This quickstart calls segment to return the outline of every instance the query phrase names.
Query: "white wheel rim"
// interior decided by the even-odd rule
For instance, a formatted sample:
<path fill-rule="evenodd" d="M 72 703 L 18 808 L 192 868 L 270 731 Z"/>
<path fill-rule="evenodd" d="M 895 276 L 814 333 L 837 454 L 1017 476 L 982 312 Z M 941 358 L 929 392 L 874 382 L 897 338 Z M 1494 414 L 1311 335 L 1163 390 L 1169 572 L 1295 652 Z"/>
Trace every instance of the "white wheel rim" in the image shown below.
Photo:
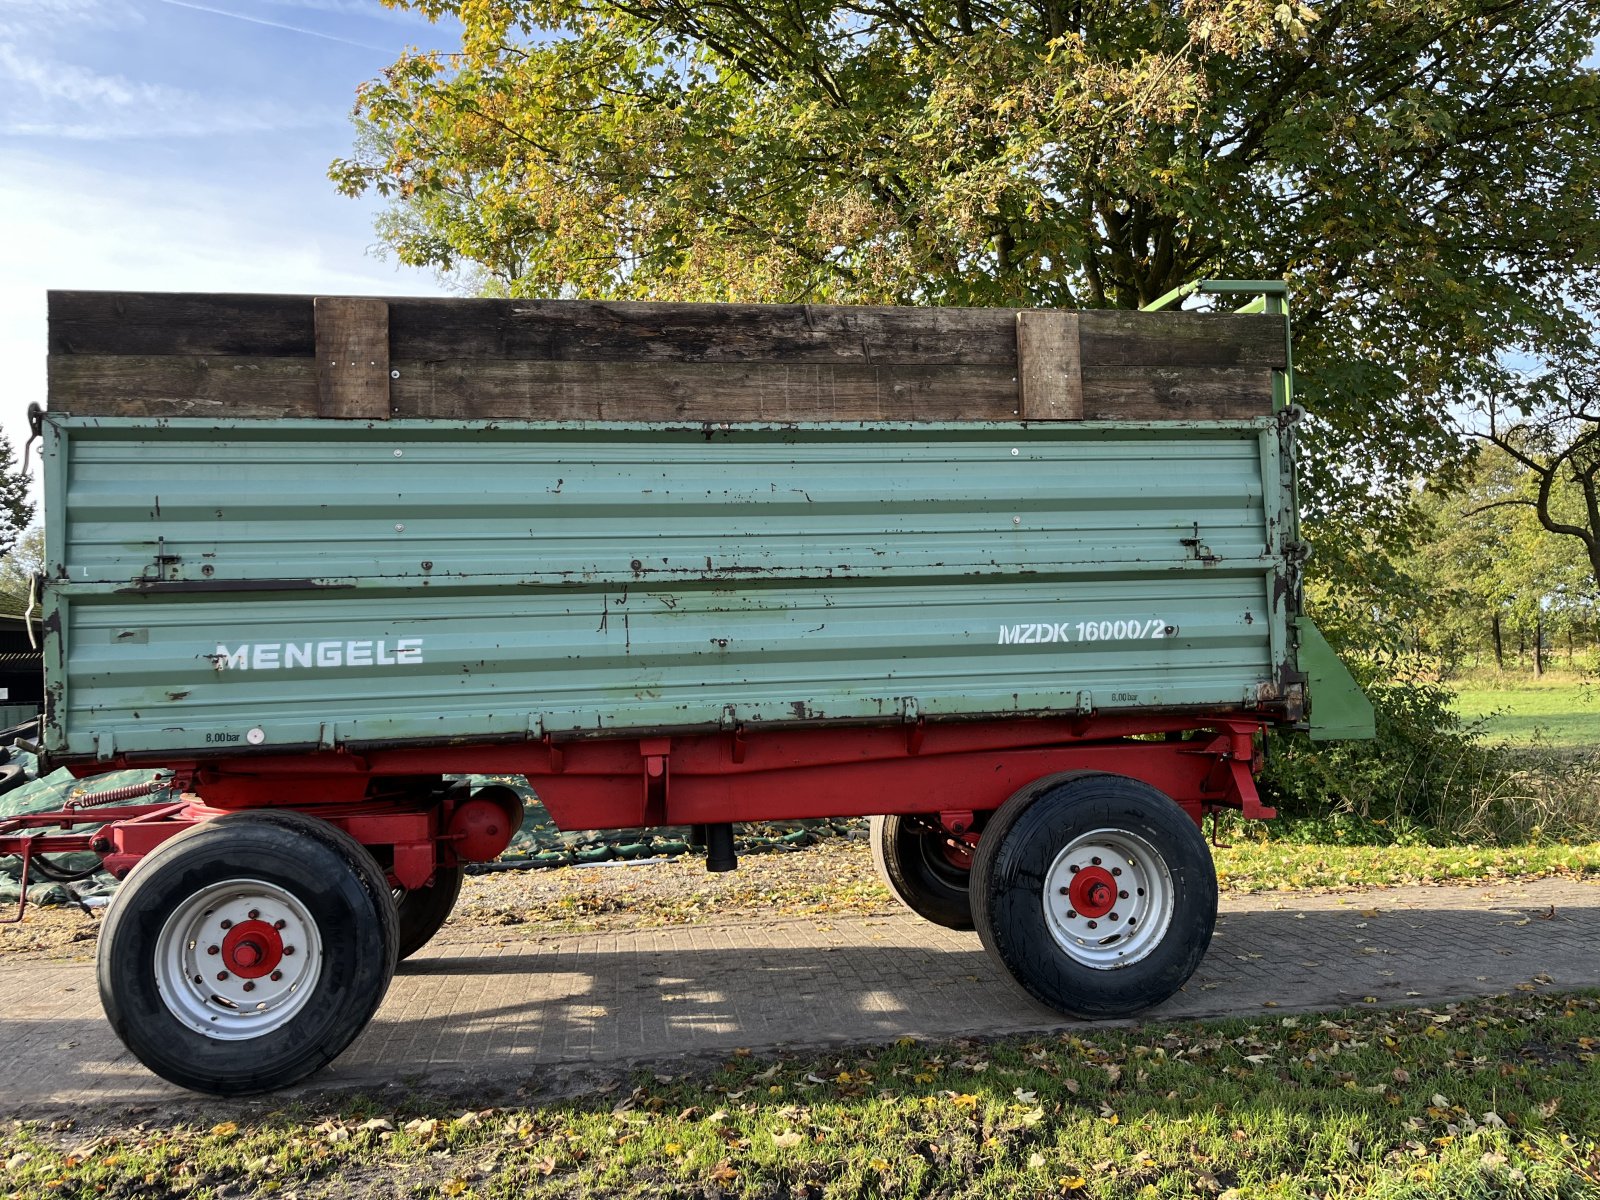
<path fill-rule="evenodd" d="M 1046 874 L 1042 899 L 1046 925 L 1057 944 L 1073 961 L 1095 969 L 1108 970 L 1129 966 L 1150 954 L 1165 937 L 1172 923 L 1175 889 L 1166 863 L 1147 840 L 1126 830 L 1105 828 L 1080 835 L 1059 853 Z"/>
<path fill-rule="evenodd" d="M 218 1040 L 242 1040 L 263 1036 L 287 1025 L 307 1003 L 321 974 L 323 951 L 317 925 L 305 905 L 288 890 L 260 880 L 236 879 L 216 883 L 191 896 L 169 917 L 158 936 L 155 951 L 155 979 L 159 993 L 171 1013 L 189 1029 Z"/>

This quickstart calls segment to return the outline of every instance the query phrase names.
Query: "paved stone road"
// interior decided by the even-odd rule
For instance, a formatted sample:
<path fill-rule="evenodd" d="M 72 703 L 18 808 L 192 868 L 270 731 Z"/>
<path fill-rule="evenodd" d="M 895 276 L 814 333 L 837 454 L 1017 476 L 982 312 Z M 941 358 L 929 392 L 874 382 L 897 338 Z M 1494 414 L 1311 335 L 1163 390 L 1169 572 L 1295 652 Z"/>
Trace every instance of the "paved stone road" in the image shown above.
<path fill-rule="evenodd" d="M 742 1046 L 757 1049 L 891 1038 L 1036 1031 L 1071 1025 L 1013 990 L 992 966 L 974 935 L 954 933 L 899 914 L 875 918 L 789 920 L 490 941 L 441 940 L 402 967 L 376 1020 L 348 1052 L 299 1092 L 399 1084 L 446 1088 L 517 1087 L 559 1064 L 655 1063 Z M 1227 897 L 1211 952 L 1185 991 L 1148 1015 L 1154 1020 L 1260 1013 L 1268 1000 L 1285 1011 L 1380 1003 L 1428 1002 L 1505 991 L 1541 975 L 1563 988 L 1600 985 L 1600 885 L 1548 880 L 1491 887 L 1403 888 L 1346 895 Z M 91 963 L 0 962 L 0 1075 L 6 1108 L 165 1102 L 187 1095 L 149 1075 L 123 1051 L 101 1016 Z"/>

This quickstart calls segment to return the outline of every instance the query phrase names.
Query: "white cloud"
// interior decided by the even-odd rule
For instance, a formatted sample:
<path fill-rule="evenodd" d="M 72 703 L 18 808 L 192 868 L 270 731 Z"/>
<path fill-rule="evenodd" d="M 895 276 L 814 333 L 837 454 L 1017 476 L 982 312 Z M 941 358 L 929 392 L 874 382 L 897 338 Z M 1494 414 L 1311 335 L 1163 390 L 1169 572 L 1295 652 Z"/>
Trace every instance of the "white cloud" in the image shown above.
<path fill-rule="evenodd" d="M 125 107 L 136 106 L 169 106 L 183 101 L 186 95 L 179 90 L 154 84 L 135 82 L 120 76 L 102 74 L 73 64 L 26 56 L 13 45 L 0 43 L 0 76 L 30 90 L 43 100 L 63 100 L 75 105 Z"/>
<path fill-rule="evenodd" d="M 331 115 L 273 102 L 226 103 L 180 88 L 105 73 L 38 54 L 28 54 L 0 40 L 0 133 L 17 136 L 91 140 L 232 134 L 300 128 L 331 123 Z"/>
<path fill-rule="evenodd" d="M 20 38 L 25 34 L 40 34 L 59 33 L 68 25 L 88 25 L 104 29 L 123 29 L 142 25 L 145 20 L 144 14 L 128 0 L 0 0 L 0 38 Z"/>

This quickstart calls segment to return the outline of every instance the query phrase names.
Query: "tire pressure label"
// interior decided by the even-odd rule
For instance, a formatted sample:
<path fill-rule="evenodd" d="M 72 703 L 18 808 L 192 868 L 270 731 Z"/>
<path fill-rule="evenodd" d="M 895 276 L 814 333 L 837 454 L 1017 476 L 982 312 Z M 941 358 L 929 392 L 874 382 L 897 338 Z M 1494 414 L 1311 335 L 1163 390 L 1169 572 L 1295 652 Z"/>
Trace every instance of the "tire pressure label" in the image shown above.
<path fill-rule="evenodd" d="M 216 670 L 270 670 L 300 668 L 321 669 L 352 667 L 397 667 L 423 664 L 423 638 L 394 639 L 350 639 L 295 642 L 243 643 L 232 646 L 218 643 L 214 653 L 208 655 Z"/>
<path fill-rule="evenodd" d="M 1156 639 L 1169 637 L 1177 631 L 1164 617 L 1127 619 L 1029 623 L 1000 626 L 998 633 L 998 645 L 1034 645 Z"/>

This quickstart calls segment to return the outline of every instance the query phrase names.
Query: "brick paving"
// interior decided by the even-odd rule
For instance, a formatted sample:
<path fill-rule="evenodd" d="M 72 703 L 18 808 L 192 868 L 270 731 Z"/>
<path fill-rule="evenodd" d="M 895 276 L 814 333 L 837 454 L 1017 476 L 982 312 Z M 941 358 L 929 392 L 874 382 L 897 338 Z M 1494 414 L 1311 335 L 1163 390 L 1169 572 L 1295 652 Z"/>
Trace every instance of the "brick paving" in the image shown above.
<path fill-rule="evenodd" d="M 453 928 L 401 969 L 374 1023 L 338 1061 L 296 1091 L 407 1086 L 462 1090 L 537 1084 L 543 1071 L 672 1061 L 742 1046 L 757 1050 L 878 1040 L 1055 1030 L 1073 1025 L 1016 992 L 989 961 L 975 935 L 948 931 L 897 913 L 878 917 L 774 920 L 495 940 Z M 1189 986 L 1146 1020 L 1261 1014 L 1268 1001 L 1285 1012 L 1367 1004 L 1424 1003 L 1503 992 L 1535 978 L 1561 988 L 1600 986 L 1600 885 L 1557 879 L 1494 886 L 1397 888 L 1338 895 L 1224 896 L 1216 940 Z M 0 959 L 0 1069 L 6 1108 L 157 1103 L 188 1096 L 150 1075 L 121 1048 L 100 1013 L 92 963 Z"/>

